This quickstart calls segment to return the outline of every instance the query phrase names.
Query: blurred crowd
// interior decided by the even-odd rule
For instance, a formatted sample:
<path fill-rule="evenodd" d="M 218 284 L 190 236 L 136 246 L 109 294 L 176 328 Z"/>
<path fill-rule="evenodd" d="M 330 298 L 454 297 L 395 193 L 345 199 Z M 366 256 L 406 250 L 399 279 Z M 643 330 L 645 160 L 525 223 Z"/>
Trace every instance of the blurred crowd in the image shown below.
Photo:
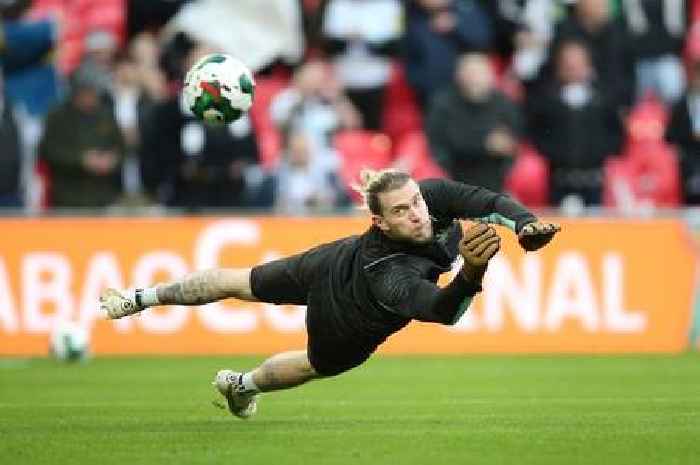
<path fill-rule="evenodd" d="M 446 177 L 510 193 L 531 207 L 564 207 L 570 213 L 598 205 L 629 211 L 700 204 L 700 0 L 33 0 L 0 0 L 0 206 L 39 211 L 55 208 L 112 208 L 162 206 L 194 211 L 216 208 L 268 210 L 288 214 L 324 213 L 350 207 L 357 200 L 351 188 L 361 167 L 399 167 L 419 178 Z M 217 51 L 232 54 L 250 66 L 256 77 L 255 104 L 250 113 L 226 127 L 209 127 L 194 119 L 179 95 L 184 74 L 201 55 Z"/>

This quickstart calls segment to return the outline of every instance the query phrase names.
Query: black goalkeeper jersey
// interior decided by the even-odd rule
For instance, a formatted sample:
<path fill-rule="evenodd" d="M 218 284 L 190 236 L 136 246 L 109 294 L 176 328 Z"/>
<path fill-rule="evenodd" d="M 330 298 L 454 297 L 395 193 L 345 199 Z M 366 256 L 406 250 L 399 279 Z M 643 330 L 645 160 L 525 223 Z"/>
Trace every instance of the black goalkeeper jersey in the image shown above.
<path fill-rule="evenodd" d="M 436 283 L 441 273 L 449 271 L 458 254 L 458 245 L 463 233 L 457 219 L 483 219 L 508 226 L 516 232 L 536 218 L 522 206 L 506 195 L 495 193 L 483 188 L 445 180 L 426 180 L 418 183 L 433 221 L 434 238 L 431 242 L 419 245 L 391 240 L 375 227 L 370 227 L 363 235 L 348 237 L 307 252 L 312 257 L 301 262 L 300 269 L 311 267 L 319 270 L 307 296 L 308 313 L 307 321 L 310 343 L 315 338 L 328 341 L 334 347 L 351 345 L 360 353 L 369 354 L 390 335 L 404 327 L 413 319 L 453 323 L 460 314 L 458 309 L 437 309 L 451 318 L 426 314 L 426 307 L 440 305 L 439 296 L 443 290 Z M 467 286 L 460 276 L 452 281 L 457 286 Z M 474 295 L 475 290 L 461 289 L 462 294 Z"/>

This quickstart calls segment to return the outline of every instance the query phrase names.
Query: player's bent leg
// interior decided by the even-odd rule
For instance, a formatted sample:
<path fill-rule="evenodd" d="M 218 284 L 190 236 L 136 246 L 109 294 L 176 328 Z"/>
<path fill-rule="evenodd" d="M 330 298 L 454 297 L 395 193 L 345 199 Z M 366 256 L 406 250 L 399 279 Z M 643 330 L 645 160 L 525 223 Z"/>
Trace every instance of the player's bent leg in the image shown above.
<path fill-rule="evenodd" d="M 199 271 L 188 274 L 181 280 L 144 289 L 124 290 L 106 289 L 100 297 L 101 308 L 110 319 L 116 319 L 137 313 L 151 306 L 166 305 L 200 305 L 228 298 L 235 298 L 248 301 L 259 301 L 252 293 L 250 282 L 250 268 L 242 269 L 218 269 Z"/>
<path fill-rule="evenodd" d="M 216 374 L 214 384 L 219 392 L 227 401 L 228 410 L 237 417 L 247 419 L 257 411 L 257 393 L 291 388 L 305 383 L 320 376 L 314 369 L 309 361 L 306 351 L 291 351 L 272 356 L 255 369 L 249 372 L 243 373 L 230 370 L 221 370 Z"/>
<path fill-rule="evenodd" d="M 305 383 L 311 380 L 321 377 L 310 363 L 306 350 L 286 352 L 274 355 L 263 362 L 259 367 L 252 371 L 252 376 L 253 382 L 257 385 L 261 392 L 266 392 L 291 388 Z"/>

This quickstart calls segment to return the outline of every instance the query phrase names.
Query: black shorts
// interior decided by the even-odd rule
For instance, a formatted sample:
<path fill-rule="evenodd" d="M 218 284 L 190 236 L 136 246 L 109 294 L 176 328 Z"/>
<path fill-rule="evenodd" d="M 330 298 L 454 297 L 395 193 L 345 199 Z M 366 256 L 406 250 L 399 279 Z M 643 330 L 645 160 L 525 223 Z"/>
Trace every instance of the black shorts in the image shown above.
<path fill-rule="evenodd" d="M 316 372 L 324 376 L 333 376 L 358 366 L 370 357 L 374 349 L 358 345 L 356 335 L 352 334 L 342 320 L 342 308 L 337 308 L 331 297 L 331 286 L 338 285 L 331 280 L 331 265 L 339 256 L 337 248 L 343 247 L 345 239 L 316 247 L 302 253 L 254 267 L 251 272 L 251 289 L 254 296 L 260 301 L 279 304 L 307 305 L 306 322 L 308 339 L 307 348 L 309 359 Z"/>

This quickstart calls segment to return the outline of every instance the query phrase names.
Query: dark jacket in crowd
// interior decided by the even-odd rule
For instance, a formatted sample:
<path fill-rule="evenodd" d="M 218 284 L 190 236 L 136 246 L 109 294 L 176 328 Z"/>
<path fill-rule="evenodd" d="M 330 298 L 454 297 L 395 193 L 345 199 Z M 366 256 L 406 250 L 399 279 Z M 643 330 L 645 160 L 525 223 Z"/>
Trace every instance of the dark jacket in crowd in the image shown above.
<path fill-rule="evenodd" d="M 589 203 L 599 203 L 602 184 L 602 169 L 606 157 L 619 153 L 621 147 L 623 130 L 622 125 L 614 104 L 605 94 L 593 88 L 591 98 L 580 107 L 572 107 L 563 100 L 561 87 L 554 83 L 530 94 L 526 102 L 529 134 L 538 151 L 550 162 L 550 185 L 552 189 L 552 201 L 556 203 L 568 193 L 581 193 Z"/>
<path fill-rule="evenodd" d="M 43 138 L 40 144 L 39 155 L 48 165 L 51 185 L 50 194 L 50 202 L 52 207 L 103 207 L 114 203 L 122 193 L 121 179 L 122 173 L 121 166 L 124 154 L 124 143 L 121 132 L 115 120 L 111 107 L 104 103 L 93 114 L 86 114 L 74 106 L 72 102 L 68 101 L 51 111 L 47 119 Z M 84 166 L 85 151 L 93 149 L 114 151 L 119 160 L 113 172 L 107 175 L 99 175 L 88 171 Z"/>
<path fill-rule="evenodd" d="M 491 45 L 492 35 L 490 20 L 481 7 L 474 1 L 454 1 L 451 9 L 457 20 L 455 28 L 451 33 L 441 34 L 434 31 L 431 25 L 431 15 L 414 1 L 406 2 L 406 28 L 404 48 L 404 57 L 408 79 L 424 104 L 428 102 L 432 94 L 453 82 L 456 60 L 460 54 L 471 51 L 487 51 Z"/>
<path fill-rule="evenodd" d="M 0 197 L 15 194 L 19 192 L 21 157 L 19 136 L 17 129 L 10 107 L 5 100 L 0 95 Z"/>
<path fill-rule="evenodd" d="M 210 207 L 243 207 L 249 204 L 244 168 L 258 162 L 258 149 L 252 128 L 244 120 L 228 126 L 215 127 L 205 125 L 184 109 L 176 97 L 153 107 L 144 124 L 141 152 L 142 174 L 144 186 L 157 200 L 166 205 L 194 209 Z"/>
<path fill-rule="evenodd" d="M 516 139 L 522 134 L 522 122 L 518 107 L 501 93 L 494 91 L 483 103 L 466 100 L 456 88 L 449 87 L 436 96 L 431 105 L 427 120 L 426 127 L 432 153 L 435 159 L 453 179 L 470 184 L 482 186 L 497 192 L 502 191 L 505 177 L 512 163 L 511 157 L 490 153 L 486 147 L 486 139 L 490 132 L 498 128 L 506 128 Z"/>
<path fill-rule="evenodd" d="M 554 58 L 559 47 L 563 41 L 574 40 L 585 43 L 590 51 L 593 65 L 601 89 L 606 89 L 614 99 L 615 107 L 629 107 L 633 103 L 635 88 L 634 54 L 632 52 L 632 41 L 624 25 L 619 20 L 611 20 L 594 34 L 589 33 L 577 19 L 574 15 L 558 25 L 555 34 L 550 56 Z M 550 73 L 546 78 L 553 77 L 553 66 L 547 66 Z"/>

